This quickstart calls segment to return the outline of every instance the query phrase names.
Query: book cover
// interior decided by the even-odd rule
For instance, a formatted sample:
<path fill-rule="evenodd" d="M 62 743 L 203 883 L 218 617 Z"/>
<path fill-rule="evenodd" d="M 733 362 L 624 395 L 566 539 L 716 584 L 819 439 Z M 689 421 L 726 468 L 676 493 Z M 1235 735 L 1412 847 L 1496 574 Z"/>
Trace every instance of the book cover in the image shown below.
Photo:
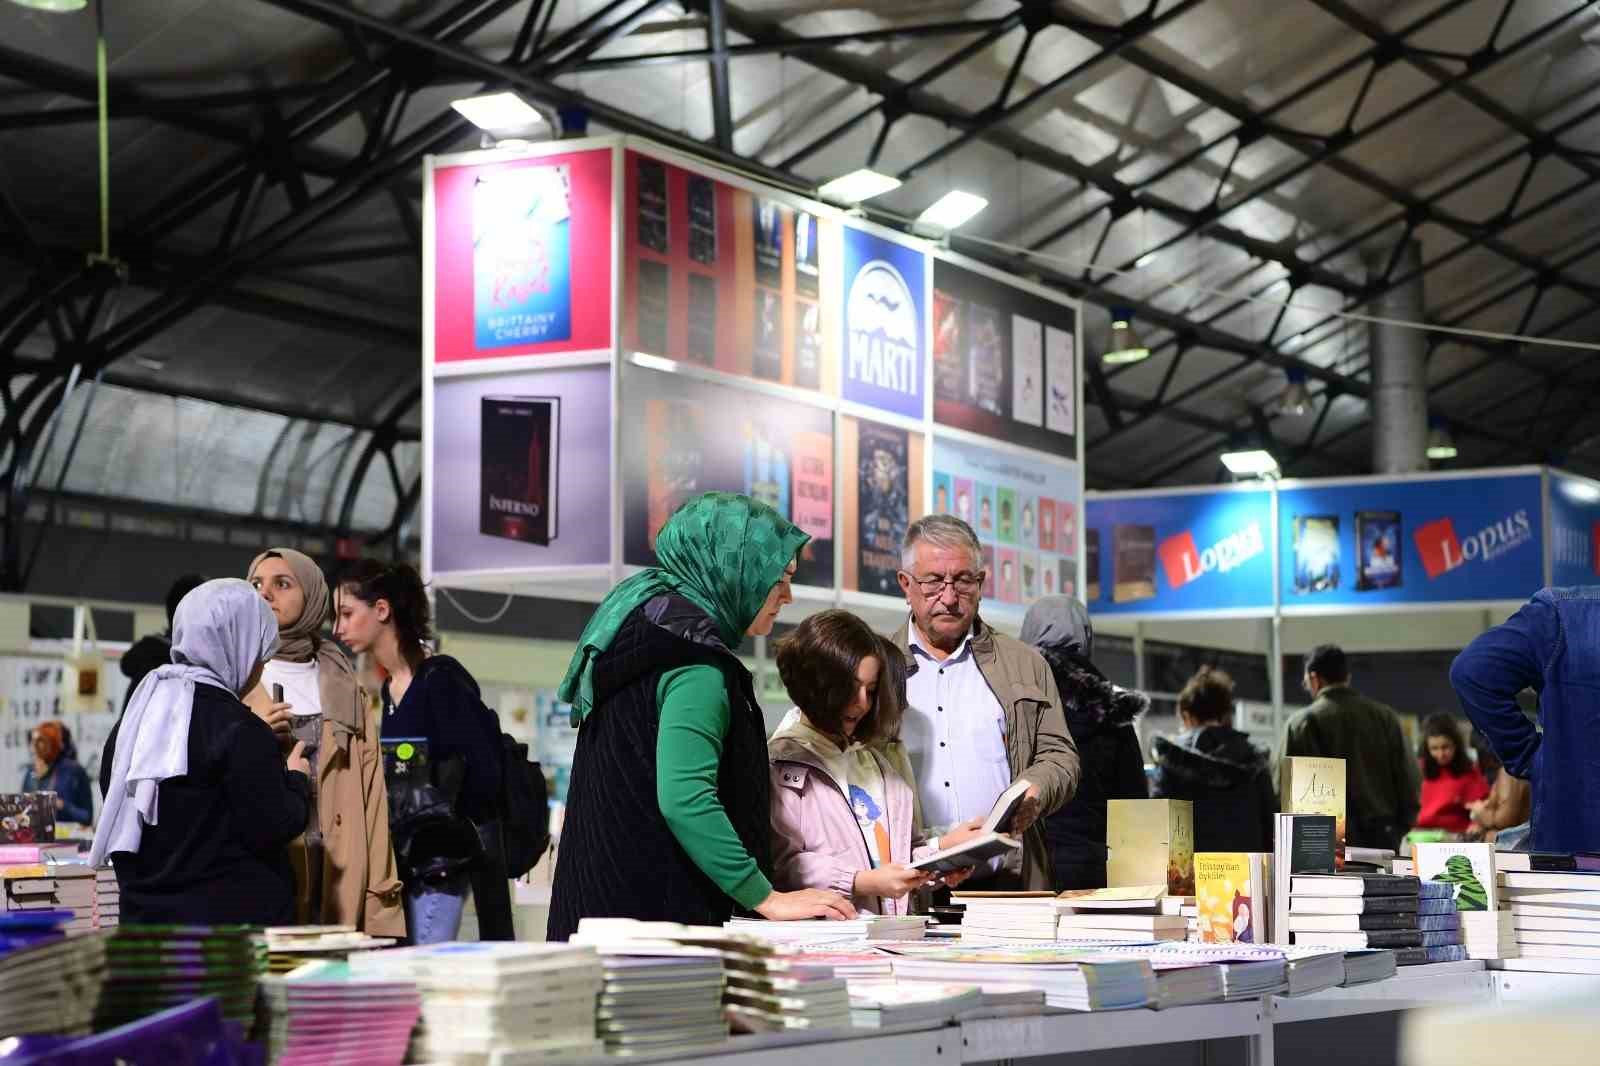
<path fill-rule="evenodd" d="M 791 521 L 815 539 L 825 541 L 833 539 L 833 440 L 830 434 L 808 431 L 794 433 L 791 441 L 793 497 Z"/>
<path fill-rule="evenodd" d="M 1039 498 L 1038 503 L 1038 546 L 1042 552 L 1057 552 L 1056 523 L 1056 501 L 1049 498 Z"/>
<path fill-rule="evenodd" d="M 1017 604 L 1021 602 L 1020 575 L 1018 570 L 1017 553 L 1014 548 L 1000 548 L 998 554 L 998 561 L 999 572 L 997 580 L 998 599 L 1005 603 Z"/>
<path fill-rule="evenodd" d="M 636 215 L 636 240 L 642 247 L 664 255 L 669 252 L 669 206 L 665 165 L 659 161 L 640 156 L 636 158 L 637 168 Z"/>
<path fill-rule="evenodd" d="M 1152 799 L 1148 800 L 1109 800 L 1107 815 L 1107 885 L 1112 887 L 1165 883 L 1169 895 L 1186 896 L 1195 894 L 1193 819 L 1193 802 L 1185 800 Z"/>
<path fill-rule="evenodd" d="M 1356 516 L 1357 569 L 1357 591 L 1367 591 L 1401 586 L 1402 582 L 1400 549 L 1401 541 L 1401 515 L 1393 511 L 1357 511 Z"/>
<path fill-rule="evenodd" d="M 995 490 L 991 484 L 976 481 L 975 486 L 977 517 L 974 527 L 981 541 L 994 540 L 997 534 L 996 521 Z"/>
<path fill-rule="evenodd" d="M 797 387 L 812 389 L 821 388 L 822 345 L 820 308 L 816 302 L 797 298 L 795 302 L 796 325 L 795 330 L 795 354 L 794 383 Z"/>
<path fill-rule="evenodd" d="M 473 259 L 475 344 L 479 350 L 565 340 L 571 338 L 570 175 L 567 165 L 512 167 L 477 176 L 473 190 Z"/>
<path fill-rule="evenodd" d="M 783 247 L 788 213 L 782 205 L 773 200 L 755 198 L 752 203 L 755 216 L 754 243 L 754 265 L 755 277 L 758 284 L 775 288 L 781 287 L 783 278 Z"/>
<path fill-rule="evenodd" d="M 708 266 L 714 266 L 718 258 L 716 190 L 716 183 L 710 178 L 700 175 L 690 174 L 687 181 L 689 246 L 689 257 L 696 262 Z"/>
<path fill-rule="evenodd" d="M 1274 850 L 1272 854 L 1272 884 L 1277 886 L 1272 903 L 1271 937 L 1275 943 L 1288 943 L 1291 892 L 1284 890 L 1295 881 L 1297 875 L 1318 874 L 1332 874 L 1336 872 L 1336 819 L 1331 816 L 1315 814 L 1280 814 L 1274 818 Z"/>
<path fill-rule="evenodd" d="M 998 576 L 995 549 L 993 545 L 985 543 L 981 545 L 983 565 L 985 573 L 982 595 L 987 599 L 993 599 L 997 597 L 997 584 Z"/>
<path fill-rule="evenodd" d="M 688 401 L 648 400 L 646 406 L 646 426 L 649 439 L 660 443 L 649 450 L 647 471 L 648 541 L 652 551 L 657 533 L 676 509 L 688 499 L 705 491 L 704 468 L 705 464 L 703 414 L 698 405 Z"/>
<path fill-rule="evenodd" d="M 690 273 L 688 278 L 689 284 L 689 302 L 687 312 L 687 359 L 706 365 L 714 365 L 716 357 L 717 319 L 717 284 L 714 278 L 698 273 Z"/>
<path fill-rule="evenodd" d="M 1198 932 L 1202 943 L 1266 943 L 1265 922 L 1267 900 L 1266 871 L 1269 855 L 1261 853 L 1233 853 L 1201 852 L 1194 855 L 1194 883 L 1198 909 Z"/>
<path fill-rule="evenodd" d="M 1044 382 L 1043 377 L 1044 343 L 1042 323 L 1013 314 L 1011 324 L 1012 370 L 1012 418 L 1027 425 L 1040 426 L 1044 425 Z"/>
<path fill-rule="evenodd" d="M 1155 596 L 1156 537 L 1154 526 L 1118 523 L 1112 530 L 1113 602 L 1120 603 L 1149 599 Z"/>
<path fill-rule="evenodd" d="M 1077 431 L 1076 417 L 1075 338 L 1072 333 L 1048 326 L 1045 335 L 1046 385 L 1047 390 L 1046 421 L 1047 429 L 1074 436 Z"/>
<path fill-rule="evenodd" d="M 669 269 L 666 264 L 642 258 L 638 264 L 636 317 L 637 339 L 640 350 L 648 354 L 665 355 L 668 350 L 668 315 Z"/>
<path fill-rule="evenodd" d="M 952 513 L 953 483 L 951 476 L 943 471 L 935 470 L 933 476 L 934 502 L 931 514 L 947 514 Z"/>
<path fill-rule="evenodd" d="M 799 294 L 815 299 L 819 294 L 820 282 L 818 243 L 818 219 L 808 212 L 800 211 L 795 215 L 795 255 L 796 289 Z"/>
<path fill-rule="evenodd" d="M 1346 771 L 1344 759 L 1290 757 L 1282 760 L 1280 771 L 1282 782 L 1281 808 L 1286 813 L 1332 815 L 1335 819 L 1336 868 L 1343 869 L 1346 832 Z"/>
<path fill-rule="evenodd" d="M 1000 542 L 1013 546 L 1016 542 L 1017 516 L 1017 503 L 1015 489 L 1001 485 L 997 490 L 997 536 Z"/>
<path fill-rule="evenodd" d="M 936 288 L 933 299 L 933 356 L 935 397 L 939 401 L 962 404 L 968 402 L 966 352 L 962 328 L 962 303 L 955 297 Z"/>
<path fill-rule="evenodd" d="M 1493 844 L 1430 844 L 1418 843 L 1413 845 L 1413 858 L 1417 877 L 1426 882 L 1443 883 L 1451 886 L 1453 901 L 1458 911 L 1497 911 L 1499 904 L 1498 887 L 1496 883 Z"/>
<path fill-rule="evenodd" d="M 752 363 L 752 376 L 771 381 L 781 381 L 782 373 L 783 340 L 782 331 L 782 302 L 780 294 L 773 290 L 759 287 L 754 290 L 755 339 Z"/>
<path fill-rule="evenodd" d="M 897 577 L 901 546 L 909 523 L 908 438 L 906 430 L 861 421 L 859 444 L 859 557 L 860 591 L 895 596 L 900 595 Z"/>
<path fill-rule="evenodd" d="M 1298 516 L 1294 517 L 1293 536 L 1294 570 L 1294 591 L 1299 594 L 1310 594 L 1333 590 L 1339 587 L 1340 566 L 1339 521 L 1337 516 L 1329 515 Z"/>
<path fill-rule="evenodd" d="M 1040 596 L 1040 561 L 1037 554 L 1031 551 L 1021 553 L 1020 560 L 1022 579 L 1022 602 L 1029 605 Z"/>
<path fill-rule="evenodd" d="M 55 841 L 55 824 L 54 793 L 46 792 L 0 793 L 0 845 L 25 845 Z"/>
<path fill-rule="evenodd" d="M 1089 527 L 1085 532 L 1085 602 L 1092 602 L 1100 599 L 1102 592 L 1100 569 L 1100 540 L 1099 529 Z"/>
<path fill-rule="evenodd" d="M 791 518 L 791 476 L 788 452 L 784 441 L 775 438 L 773 427 L 750 419 L 744 423 L 744 454 L 743 459 L 744 493 L 752 498 L 768 505 L 786 519 Z"/>
<path fill-rule="evenodd" d="M 1019 543 L 1023 548 L 1031 549 L 1037 546 L 1037 499 L 1029 494 L 1018 497 L 1019 510 Z"/>
<path fill-rule="evenodd" d="M 1062 558 L 1057 561 L 1059 569 L 1058 584 L 1058 590 L 1061 595 L 1077 597 L 1076 580 L 1076 569 L 1070 558 Z"/>
<path fill-rule="evenodd" d="M 965 321 L 967 337 L 968 359 L 967 399 L 970 404 L 1004 418 L 1007 381 L 1004 350 L 1004 340 L 998 314 L 990 307 L 970 302 L 966 307 Z"/>
<path fill-rule="evenodd" d="M 955 505 L 954 512 L 958 518 L 975 528 L 974 517 L 974 485 L 972 480 L 958 477 L 953 480 Z"/>
<path fill-rule="evenodd" d="M 1059 499 L 1056 503 L 1056 517 L 1058 550 L 1069 559 L 1075 559 L 1077 555 L 1077 508 L 1073 502 Z"/>
<path fill-rule="evenodd" d="M 481 400 L 480 447 L 480 534 L 544 545 L 550 544 L 557 536 L 557 492 L 559 465 L 559 424 L 560 402 L 559 397 L 489 396 Z"/>

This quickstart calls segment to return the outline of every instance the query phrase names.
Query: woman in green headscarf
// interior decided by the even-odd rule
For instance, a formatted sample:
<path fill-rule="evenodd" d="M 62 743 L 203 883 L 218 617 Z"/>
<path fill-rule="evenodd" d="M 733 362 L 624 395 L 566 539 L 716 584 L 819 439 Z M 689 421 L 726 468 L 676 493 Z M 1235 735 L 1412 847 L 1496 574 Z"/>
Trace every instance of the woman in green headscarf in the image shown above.
<path fill-rule="evenodd" d="M 781 607 L 792 600 L 790 581 L 808 536 L 764 504 L 734 494 L 709 493 L 687 501 L 665 523 L 654 546 L 659 564 L 615 586 L 589 622 L 559 693 L 579 729 L 556 868 L 548 930 L 550 941 L 566 941 L 583 917 L 622 917 L 718 926 L 740 910 L 773 919 L 854 917 L 850 902 L 830 891 L 773 892 L 770 877 L 768 768 L 764 725 L 752 679 L 735 654 L 744 636 L 769 634 Z"/>

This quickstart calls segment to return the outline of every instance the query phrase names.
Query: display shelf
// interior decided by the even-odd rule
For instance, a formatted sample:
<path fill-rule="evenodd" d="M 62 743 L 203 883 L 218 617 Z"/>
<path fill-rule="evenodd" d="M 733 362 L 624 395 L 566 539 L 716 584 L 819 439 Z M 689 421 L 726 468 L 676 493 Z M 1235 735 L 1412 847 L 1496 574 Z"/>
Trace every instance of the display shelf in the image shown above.
<path fill-rule="evenodd" d="M 1397 977 L 1354 987 L 1329 989 L 1301 997 L 1273 996 L 1270 1009 L 1274 1025 L 1377 1013 L 1392 1012 L 1443 1004 L 1492 1004 L 1496 998 L 1493 975 L 1480 971 L 1415 978 Z"/>
<path fill-rule="evenodd" d="M 1215 1004 L 1156 1011 L 1146 1009 L 1085 1013 L 1055 1013 L 1026 1017 L 966 1022 L 961 1025 L 961 1061 L 970 1063 L 1150 1045 L 1242 1037 L 1258 1038 L 1263 1030 L 1262 1002 L 1254 999 L 1237 1003 Z"/>
<path fill-rule="evenodd" d="M 1490 974 L 1499 1001 L 1503 1003 L 1582 997 L 1593 998 L 1600 994 L 1600 975 L 1528 971 L 1497 971 Z"/>
<path fill-rule="evenodd" d="M 625 1060 L 607 1056 L 570 1060 L 576 1066 L 615 1066 L 620 1061 L 642 1064 L 709 1060 L 742 1066 L 816 1066 L 819 1053 L 836 1062 L 871 1062 L 875 1066 L 929 1066 L 936 1063 L 955 1063 L 959 1034 L 955 1028 L 928 1023 L 881 1031 L 837 1030 L 808 1033 L 782 1033 L 735 1036 L 719 1048 L 678 1054 L 628 1056 Z"/>

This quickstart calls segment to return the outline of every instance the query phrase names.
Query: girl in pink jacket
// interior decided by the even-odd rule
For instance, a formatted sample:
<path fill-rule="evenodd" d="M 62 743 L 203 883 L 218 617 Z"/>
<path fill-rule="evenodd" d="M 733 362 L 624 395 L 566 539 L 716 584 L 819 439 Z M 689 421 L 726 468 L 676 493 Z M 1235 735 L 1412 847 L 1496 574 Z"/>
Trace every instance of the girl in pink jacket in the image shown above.
<path fill-rule="evenodd" d="M 785 687 L 797 706 L 769 741 L 774 887 L 783 892 L 814 887 L 850 896 L 858 913 L 909 914 L 908 893 L 934 879 L 908 865 L 937 851 L 924 837 L 909 760 L 897 735 L 903 711 L 906 670 L 901 652 L 857 617 L 843 610 L 828 610 L 808 617 L 777 649 L 777 665 Z M 948 874 L 944 883 L 955 885 L 966 875 Z M 948 847 L 960 841 L 948 833 L 941 843 Z"/>

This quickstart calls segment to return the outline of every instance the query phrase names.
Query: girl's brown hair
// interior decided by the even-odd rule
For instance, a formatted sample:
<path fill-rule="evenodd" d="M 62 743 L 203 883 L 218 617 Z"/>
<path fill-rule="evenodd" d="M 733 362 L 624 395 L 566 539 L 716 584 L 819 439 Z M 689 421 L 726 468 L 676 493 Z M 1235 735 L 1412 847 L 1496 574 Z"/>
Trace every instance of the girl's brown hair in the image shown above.
<path fill-rule="evenodd" d="M 1220 722 L 1235 710 L 1234 697 L 1235 684 L 1229 674 L 1222 670 L 1208 666 L 1203 666 L 1188 681 L 1178 696 L 1178 707 L 1202 723 Z"/>
<path fill-rule="evenodd" d="M 847 611 L 832 609 L 813 614 L 777 644 L 776 658 L 779 674 L 791 698 L 815 728 L 832 736 L 841 736 L 844 712 L 855 698 L 858 685 L 856 674 L 862 660 L 878 658 L 880 669 L 874 710 L 859 722 L 852 739 L 864 743 L 897 737 L 903 711 L 906 671 L 903 656 L 893 644 L 877 636 L 865 622 Z"/>

